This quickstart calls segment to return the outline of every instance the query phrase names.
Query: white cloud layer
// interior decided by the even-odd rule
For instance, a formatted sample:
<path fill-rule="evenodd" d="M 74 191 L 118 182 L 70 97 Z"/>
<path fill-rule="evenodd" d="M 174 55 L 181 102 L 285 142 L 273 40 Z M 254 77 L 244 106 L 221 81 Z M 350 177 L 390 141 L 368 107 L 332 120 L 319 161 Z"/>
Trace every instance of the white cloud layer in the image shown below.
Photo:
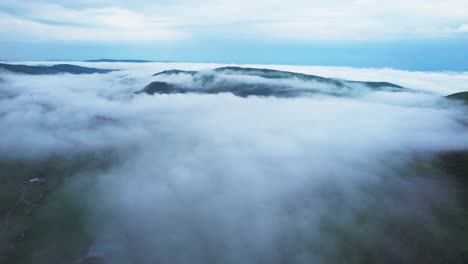
<path fill-rule="evenodd" d="M 235 66 L 259 68 L 267 68 L 321 76 L 329 78 L 336 78 L 361 81 L 373 81 L 377 82 L 382 81 L 394 83 L 409 88 L 433 93 L 441 95 L 447 95 L 468 90 L 468 72 L 409 71 L 389 68 L 364 68 L 342 67 L 310 66 L 274 65 L 244 64 L 188 63 L 145 63 L 141 64 L 123 63 L 98 63 L 74 62 L 74 64 L 89 67 L 97 67 L 115 69 L 124 69 L 130 72 L 134 75 L 144 79 L 153 74 L 168 69 L 203 70 L 207 70 L 228 65 L 229 66 Z M 20 62 L 9 62 L 12 63 L 34 65 L 51 65 L 61 63 L 71 63 L 66 61 L 29 61 L 22 61 Z"/>
<path fill-rule="evenodd" d="M 0 18 L 1 32 L 13 33 L 9 37 L 23 39 L 30 37 L 38 38 L 43 33 L 48 33 L 49 39 L 62 40 L 70 39 L 88 41 L 150 41 L 174 39 L 200 34 L 204 36 L 227 36 L 307 40 L 359 41 L 410 38 L 444 37 L 466 33 L 465 26 L 468 22 L 468 2 L 460 0 L 437 1 L 433 0 L 395 1 L 368 0 L 350 1 L 308 1 L 300 0 L 286 1 L 233 1 L 225 0 L 192 2 L 184 0 L 176 1 L 100 1 L 53 1 L 53 3 L 26 0 L 21 2 L 5 0 L 0 5 L 3 9 L 3 14 Z"/>
<path fill-rule="evenodd" d="M 400 240 L 399 233 L 385 227 L 397 225 L 405 236 L 415 235 L 418 230 L 434 226 L 432 209 L 451 197 L 445 183 L 432 179 L 434 171 L 415 171 L 420 161 L 412 164 L 412 159 L 421 155 L 425 158 L 441 151 L 464 150 L 468 149 L 468 136 L 466 132 L 466 109 L 439 97 L 466 85 L 467 75 L 462 73 L 415 73 L 391 70 L 273 66 L 280 69 L 296 69 L 305 72 L 364 80 L 370 78 L 410 84 L 422 89 L 427 86 L 440 94 L 376 92 L 359 98 L 319 96 L 285 99 L 256 97 L 240 98 L 230 94 L 208 95 L 133 95 L 147 83 L 155 79 L 151 74 L 168 69 L 209 69 L 216 65 L 159 63 L 139 64 L 78 63 L 82 65 L 123 68 L 125 70 L 108 74 L 32 76 L 0 73 L 0 125 L 2 132 L 0 139 L 0 156 L 42 160 L 51 155 L 65 156 L 78 152 L 100 153 L 103 149 L 113 149 L 123 158 L 109 170 L 91 176 L 95 190 L 86 187 L 86 195 L 80 194 L 78 200 L 88 199 L 89 225 L 100 230 L 92 232 L 96 241 L 107 236 L 125 249 L 108 263 L 129 263 L 133 257 L 142 258 L 138 263 L 240 263 L 320 263 L 343 263 L 362 252 L 356 250 L 372 250 L 391 260 L 409 260 L 415 252 Z M 80 184 L 78 180 L 66 184 Z"/>

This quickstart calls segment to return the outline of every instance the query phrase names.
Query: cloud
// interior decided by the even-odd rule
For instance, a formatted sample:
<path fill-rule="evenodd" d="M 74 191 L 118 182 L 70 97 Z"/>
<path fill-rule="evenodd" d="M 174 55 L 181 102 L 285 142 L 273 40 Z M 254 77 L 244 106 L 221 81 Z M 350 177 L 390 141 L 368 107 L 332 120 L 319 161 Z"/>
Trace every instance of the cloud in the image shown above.
<path fill-rule="evenodd" d="M 146 84 L 156 78 L 150 74 L 165 69 L 208 69 L 214 65 L 196 64 L 137 64 L 121 63 L 122 71 L 105 74 L 32 76 L 1 73 L 0 93 L 10 95 L 0 103 L 0 127 L 4 127 L 0 141 L 0 156 L 39 160 L 51 155 L 69 156 L 73 153 L 99 153 L 110 148 L 119 154 L 120 159 L 108 169 L 88 175 L 93 184 L 77 200 L 86 200 L 88 226 L 92 231 L 93 241 L 113 240 L 112 244 L 126 249 L 111 255 L 108 263 L 126 263 L 136 259 L 140 263 L 237 263 L 241 260 L 250 263 L 342 263 L 367 252 L 392 260 L 418 258 L 417 252 L 403 242 L 397 233 L 387 227 L 396 225 L 408 238 L 414 236 L 423 244 L 436 216 L 432 210 L 451 200 L 448 182 L 436 180 L 437 171 L 416 165 L 428 161 L 436 152 L 468 149 L 468 139 L 465 126 L 458 121 L 466 118 L 464 110 L 434 94 L 387 93 L 379 92 L 358 98 L 323 96 L 284 99 L 259 97 L 240 98 L 227 93 L 216 95 L 133 95 Z M 357 80 L 366 75 L 387 76 L 387 70 L 338 68 L 337 75 L 343 76 L 358 73 Z M 407 79 L 420 79 L 435 73 L 394 72 L 392 77 L 398 84 L 398 74 Z M 81 180 L 87 175 L 78 175 L 66 183 L 69 188 L 83 188 Z M 451 73 L 437 73 L 438 78 L 451 79 Z M 45 244 L 35 250 L 52 250 Z M 437 255 L 440 247 L 427 252 Z M 244 82 L 259 80 L 245 77 Z M 319 68 L 301 68 L 307 72 Z"/>
<path fill-rule="evenodd" d="M 74 42 L 72 41 L 85 42 L 114 42 L 118 41 L 133 42 L 147 42 L 156 41 L 179 40 L 187 37 L 188 33 L 178 29 L 173 25 L 155 16 L 144 15 L 128 9 L 115 7 L 72 9 L 50 4 L 33 4 L 25 6 L 18 6 L 21 16 L 12 15 L 7 12 L 0 13 L 0 23 L 3 33 L 14 38 L 8 40 L 26 40 L 38 42 L 57 41 Z"/>
<path fill-rule="evenodd" d="M 465 91 L 468 84 L 468 72 L 442 72 L 428 71 L 424 72 L 414 71 L 408 71 L 389 68 L 363 68 L 341 67 L 306 66 L 276 66 L 277 69 L 293 71 L 298 71 L 309 74 L 314 74 L 331 78 L 339 78 L 352 80 L 383 81 L 394 83 L 405 87 L 434 93 L 442 95 L 446 95 L 455 93 Z"/>
<path fill-rule="evenodd" d="M 459 32 L 463 32 L 462 33 L 468 32 L 468 24 L 464 24 L 462 25 L 457 28 L 458 33 Z"/>
<path fill-rule="evenodd" d="M 87 41 L 143 41 L 172 39 L 176 40 L 185 37 L 201 38 L 221 36 L 228 38 L 263 38 L 285 40 L 328 41 L 364 41 L 445 37 L 464 34 L 465 30 L 447 30 L 447 28 L 457 28 L 467 22 L 468 8 L 466 1 L 455 0 L 445 1 L 378 1 L 374 0 L 354 1 L 312 1 L 296 0 L 287 2 L 281 1 L 230 1 L 226 0 L 208 1 L 166 1 L 155 3 L 151 1 L 121 1 L 115 2 L 103 1 L 93 2 L 89 1 L 69 2 L 57 1 L 53 4 L 34 1 L 24 1 L 20 2 L 7 0 L 1 4 L 5 13 L 23 22 L 15 24 L 15 30 L 24 33 L 10 35 L 20 39 L 24 35 L 36 38 L 37 29 L 28 23 L 37 23 L 46 28 L 59 28 L 50 36 L 57 40 L 66 40 L 75 35 L 75 39 Z M 4 16 L 3 24 L 12 19 Z M 77 31 L 77 34 L 67 34 L 70 30 Z"/>
<path fill-rule="evenodd" d="M 409 88 L 434 93 L 441 95 L 447 95 L 459 92 L 466 91 L 468 86 L 468 72 L 457 72 L 417 71 L 408 71 L 389 68 L 364 68 L 342 67 L 310 66 L 276 65 L 242 64 L 230 64 L 230 66 L 234 66 L 260 68 L 266 68 L 315 75 L 330 78 L 336 78 L 360 81 L 370 81 L 379 82 L 383 81 L 392 83 Z M 75 64 L 87 67 L 94 67 L 98 65 L 103 68 L 112 69 L 124 69 L 141 78 L 169 69 L 202 70 L 208 70 L 225 66 L 225 64 L 208 63 L 148 63 L 144 64 L 110 63 L 101 63 L 97 64 L 93 63 L 77 62 Z M 45 61 L 41 62 L 29 62 L 31 65 L 40 64 L 51 65 L 63 62 L 49 62 Z M 23 64 L 27 62 L 17 62 Z M 158 80 L 154 78 L 150 80 Z"/>

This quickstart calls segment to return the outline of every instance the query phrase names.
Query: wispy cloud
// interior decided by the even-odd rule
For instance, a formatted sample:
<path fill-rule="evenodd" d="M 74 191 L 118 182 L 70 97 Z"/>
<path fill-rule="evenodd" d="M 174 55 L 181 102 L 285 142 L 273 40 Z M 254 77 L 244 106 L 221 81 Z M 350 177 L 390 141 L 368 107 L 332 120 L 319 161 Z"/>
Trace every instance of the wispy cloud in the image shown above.
<path fill-rule="evenodd" d="M 181 39 L 187 37 L 188 32 L 177 29 L 175 23 L 170 23 L 157 16 L 150 16 L 124 8 L 114 7 L 76 9 L 68 8 L 57 5 L 39 3 L 26 6 L 24 5 L 10 5 L 16 12 L 6 11 L 0 12 L 0 31 L 5 34 L 16 40 L 42 41 L 46 40 L 59 41 L 94 41 L 101 42 L 124 41 L 136 42 L 147 41 L 170 40 Z"/>
<path fill-rule="evenodd" d="M 410 38 L 442 37 L 465 34 L 468 21 L 468 2 L 459 0 L 437 1 L 388 1 L 370 0 L 348 1 L 314 1 L 294 0 L 286 2 L 273 0 L 239 1 L 218 0 L 214 1 L 164 1 L 156 3 L 149 1 L 78 1 L 73 3 L 58 1 L 51 3 L 32 1 L 17 2 L 6 0 L 0 6 L 4 14 L 0 17 L 1 33 L 8 33 L 11 39 L 41 38 L 46 33 L 47 39 L 64 40 L 102 41 L 148 41 L 178 39 L 190 36 L 217 36 L 241 38 L 246 37 L 315 41 L 320 40 L 350 40 L 359 41 Z M 446 30 L 452 28 L 457 30 Z"/>
<path fill-rule="evenodd" d="M 468 31 L 468 24 L 464 24 L 460 26 L 457 28 L 458 33 L 459 32 L 467 33 Z"/>

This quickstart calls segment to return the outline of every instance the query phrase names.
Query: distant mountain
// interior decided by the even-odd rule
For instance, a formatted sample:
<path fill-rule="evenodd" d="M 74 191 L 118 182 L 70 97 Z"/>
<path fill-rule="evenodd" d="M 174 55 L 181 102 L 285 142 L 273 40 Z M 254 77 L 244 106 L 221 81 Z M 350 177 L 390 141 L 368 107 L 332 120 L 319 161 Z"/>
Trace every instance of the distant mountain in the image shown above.
<path fill-rule="evenodd" d="M 453 94 L 446 96 L 446 98 L 458 100 L 462 101 L 466 104 L 468 104 L 468 91 L 464 91 L 466 92 L 461 92 Z"/>
<path fill-rule="evenodd" d="M 153 61 L 143 60 L 128 60 L 108 59 L 97 59 L 95 60 L 85 60 L 85 62 L 111 62 L 109 63 L 116 62 L 134 63 L 148 63 Z"/>
<path fill-rule="evenodd" d="M 410 91 L 414 91 L 392 83 L 384 82 L 366 82 L 337 79 L 284 71 L 265 69 L 234 67 L 222 67 L 207 71 L 185 71 L 176 69 L 163 71 L 155 74 L 152 76 L 159 77 L 157 82 L 153 82 L 149 84 L 142 90 L 136 93 L 156 94 L 185 93 L 203 93 L 212 94 L 228 92 L 238 96 L 244 97 L 252 95 L 261 96 L 293 97 L 308 94 L 325 94 L 329 95 L 342 96 L 369 91 L 389 91 L 393 92 Z M 170 76 L 187 74 L 192 78 L 192 82 L 180 83 L 172 82 Z M 167 83 L 164 79 L 168 79 Z"/>
<path fill-rule="evenodd" d="M 42 66 L 44 65 L 36 66 L 20 65 L 12 64 L 8 64 L 0 63 L 0 68 L 5 70 L 17 73 L 29 74 L 34 75 L 61 74 L 59 73 L 81 74 L 104 73 L 115 71 L 116 70 L 91 68 L 68 64 L 61 64 L 49 66 Z"/>

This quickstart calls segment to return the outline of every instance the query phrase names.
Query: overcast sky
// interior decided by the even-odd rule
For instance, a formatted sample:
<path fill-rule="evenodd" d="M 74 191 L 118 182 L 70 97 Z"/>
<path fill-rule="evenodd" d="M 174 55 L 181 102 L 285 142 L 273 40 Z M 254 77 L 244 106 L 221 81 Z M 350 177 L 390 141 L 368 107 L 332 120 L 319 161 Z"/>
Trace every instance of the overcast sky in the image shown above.
<path fill-rule="evenodd" d="M 87 59 L 103 57 L 181 61 L 326 65 L 341 65 L 363 67 L 388 67 L 423 70 L 468 70 L 468 44 L 468 0 L 435 1 L 431 0 L 398 0 L 392 1 L 370 0 L 345 1 L 341 0 L 291 0 L 287 1 L 267 0 L 228 0 L 200 1 L 176 0 L 171 1 L 127 0 L 79 0 L 75 1 L 1 0 L 0 5 L 0 59 L 15 60 L 72 59 Z"/>

